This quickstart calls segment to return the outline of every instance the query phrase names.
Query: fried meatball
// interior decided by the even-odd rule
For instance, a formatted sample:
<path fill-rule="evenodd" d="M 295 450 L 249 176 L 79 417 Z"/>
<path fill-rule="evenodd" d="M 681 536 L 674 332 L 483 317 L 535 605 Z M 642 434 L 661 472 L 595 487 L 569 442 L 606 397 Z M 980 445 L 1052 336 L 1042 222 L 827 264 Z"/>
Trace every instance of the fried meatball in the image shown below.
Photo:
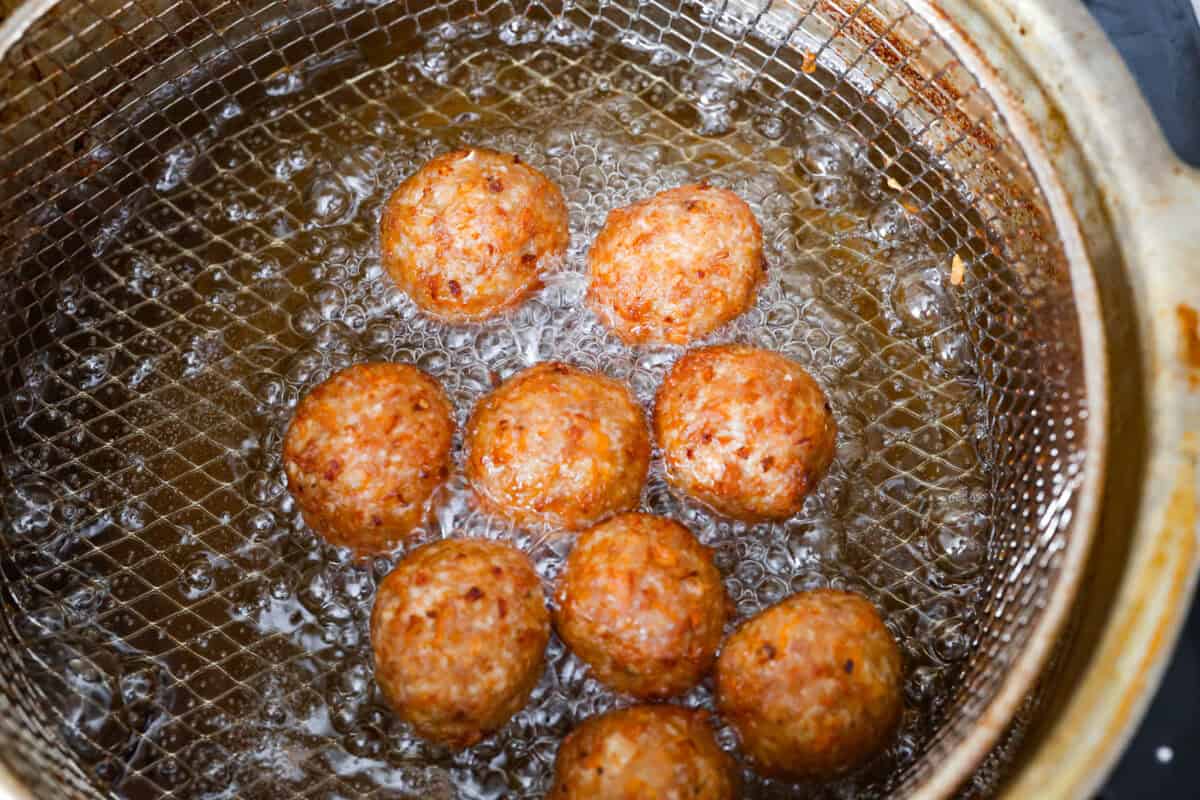
<path fill-rule="evenodd" d="M 733 192 L 701 184 L 666 190 L 651 198 L 611 212 L 589 252 L 590 285 L 587 301 L 594 312 L 619 338 L 630 344 L 662 343 L 683 344 L 704 336 L 751 307 L 764 272 L 761 228 L 747 204 Z"/>
<path fill-rule="evenodd" d="M 591 668 L 593 675 L 611 688 L 642 698 L 665 698 L 691 689 L 713 664 L 727 614 L 727 596 L 711 554 L 686 527 L 670 519 L 637 513 L 619 515 L 582 533 L 570 554 L 558 585 L 554 621 L 560 636 Z"/>
<path fill-rule="evenodd" d="M 467 476 L 484 506 L 519 525 L 546 524 L 568 529 L 581 529 L 613 514 L 636 506 L 649 466 L 649 434 L 643 412 L 625 386 L 615 380 L 560 363 L 546 362 L 532 367 L 509 379 L 479 403 L 467 427 Z"/>
<path fill-rule="evenodd" d="M 543 670 L 544 652 L 550 636 L 550 623 L 540 580 L 527 556 L 510 545 L 486 540 L 445 539 L 420 547 L 407 556 L 380 584 L 370 620 L 376 679 L 387 701 L 421 736 L 457 748 L 468 747 L 501 727 L 526 704 Z"/>
<path fill-rule="evenodd" d="M 345 368 L 316 387 L 298 404 L 283 443 L 283 462 L 289 488 L 308 526 L 333 544 L 367 552 L 383 551 L 402 540 L 427 519 L 433 494 L 448 477 L 454 427 L 451 404 L 439 384 L 419 369 L 402 364 L 370 363 Z"/>
<path fill-rule="evenodd" d="M 708 724 L 705 712 L 668 705 L 641 705 L 588 718 L 565 738 L 556 757 L 554 783 L 549 795 L 550 800 L 732 800 L 738 795 L 739 781 L 734 760 L 719 747 Z"/>
<path fill-rule="evenodd" d="M 870 601 L 854 593 L 831 590 L 801 591 L 746 622 L 726 641 L 716 667 L 717 707 L 737 732 L 743 750 L 763 774 L 794 780 L 832 778 L 863 763 L 884 748 L 895 731 L 902 712 L 902 658 L 896 642 Z"/>
<path fill-rule="evenodd" d="M 691 351 L 677 362 L 662 383 L 657 396 L 654 423 L 671 484 L 727 516 L 752 522 L 785 518 L 799 512 L 806 496 L 827 470 L 834 456 L 836 425 L 824 393 L 810 375 L 796 363 L 776 353 L 743 345 L 724 345 Z"/>
<path fill-rule="evenodd" d="M 568 210 L 561 190 L 538 170 L 520 160 L 518 156 L 481 149 L 468 149 L 437 156 L 402 183 L 388 200 L 381 221 L 382 262 L 393 279 L 426 312 L 449 321 L 479 320 L 514 306 L 541 286 L 541 275 L 561 261 L 568 243 Z"/>

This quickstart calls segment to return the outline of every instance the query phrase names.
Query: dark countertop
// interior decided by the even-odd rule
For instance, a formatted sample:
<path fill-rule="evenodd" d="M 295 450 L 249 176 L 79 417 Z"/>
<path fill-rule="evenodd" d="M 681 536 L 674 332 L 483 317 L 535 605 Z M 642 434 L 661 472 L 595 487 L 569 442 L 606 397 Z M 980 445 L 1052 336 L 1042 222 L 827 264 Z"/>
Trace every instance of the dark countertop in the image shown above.
<path fill-rule="evenodd" d="M 1122 54 L 1151 105 L 1171 145 L 1182 159 L 1200 168 L 1200 31 L 1191 0 L 1084 0 Z M 1127 800 L 1146 798 L 1165 800 L 1200 797 L 1200 603 L 1194 603 L 1176 653 L 1145 719 L 1097 800 Z"/>
<path fill-rule="evenodd" d="M 1162 800 L 1197 797 L 1200 793 L 1200 665 L 1200 606 L 1194 603 L 1184 632 L 1163 683 L 1141 727 L 1115 769 L 1097 800 L 1126 800 L 1130 798 L 1155 798 Z"/>

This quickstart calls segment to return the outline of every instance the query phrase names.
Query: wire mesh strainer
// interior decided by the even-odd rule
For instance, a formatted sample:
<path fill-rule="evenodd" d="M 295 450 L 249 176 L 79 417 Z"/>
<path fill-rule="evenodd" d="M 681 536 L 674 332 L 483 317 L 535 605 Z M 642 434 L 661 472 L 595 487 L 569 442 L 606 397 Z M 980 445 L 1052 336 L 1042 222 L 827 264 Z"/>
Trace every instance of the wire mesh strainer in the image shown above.
<path fill-rule="evenodd" d="M 627 379 L 645 402 L 678 352 L 621 348 L 578 308 L 581 257 L 608 208 L 699 176 L 737 188 L 764 222 L 772 277 L 757 307 L 716 338 L 754 341 L 802 360 L 829 390 L 844 431 L 837 466 L 797 520 L 749 529 L 715 519 L 666 492 L 656 467 L 644 505 L 686 519 L 715 548 L 742 617 L 796 588 L 840 582 L 862 589 L 883 607 L 909 654 L 909 716 L 897 745 L 875 768 L 830 792 L 917 792 L 952 754 L 987 746 L 999 732 L 978 727 L 1005 692 L 1022 694 L 1039 665 L 1020 658 L 1056 592 L 1064 554 L 1090 535 L 1080 496 L 1093 490 L 1100 454 L 1090 421 L 1104 401 L 1088 394 L 1083 341 L 1098 322 L 1078 316 L 1063 243 L 1071 222 L 1053 218 L 1021 141 L 921 4 L 900 2 L 600 3 L 47 3 L 9 27 L 0 104 L 3 242 L 4 618 L 0 628 L 0 723 L 6 764 L 39 796 L 392 795 L 535 796 L 544 791 L 557 737 L 575 721 L 618 700 L 600 691 L 558 645 L 533 705 L 496 739 L 458 757 L 418 743 L 377 706 L 362 666 L 371 587 L 388 562 L 358 566 L 318 545 L 289 504 L 278 471 L 279 435 L 298 394 L 339 366 L 369 357 L 412 360 L 444 380 L 462 418 L 495 378 L 543 358 L 567 358 Z M 472 141 L 523 153 L 565 187 L 573 210 L 571 264 L 531 305 L 492 325 L 453 328 L 424 321 L 380 276 L 371 238 L 383 193 L 427 156 Z M 428 534 L 514 535 L 472 509 L 458 484 Z M 517 535 L 551 579 L 563 544 Z M 762 797 L 826 791 L 751 782 Z M 709 703 L 706 687 L 683 702 Z"/>

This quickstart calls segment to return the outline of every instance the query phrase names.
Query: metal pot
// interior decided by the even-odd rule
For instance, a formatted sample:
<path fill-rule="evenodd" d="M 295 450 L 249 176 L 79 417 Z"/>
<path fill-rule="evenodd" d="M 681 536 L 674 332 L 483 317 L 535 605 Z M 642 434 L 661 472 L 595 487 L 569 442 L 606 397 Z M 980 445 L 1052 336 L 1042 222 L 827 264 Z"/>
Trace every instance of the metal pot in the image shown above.
<path fill-rule="evenodd" d="M 1173 158 L 1117 55 L 1078 3 L 1025 0 L 733 0 L 723 3 L 564 3 L 513 5 L 266 2 L 242 8 L 219 3 L 74 3 L 34 0 L 17 8 L 0 29 L 0 66 L 8 87 L 0 105 L 0 152 L 7 198 L 0 212 L 10 239 L 5 378 L 4 443 L 24 466 L 7 471 L 0 488 L 25 503 L 19 479 L 57 474 L 33 459 L 36 413 L 54 404 L 27 390 L 27 364 L 54 344 L 45 334 L 70 274 L 99 265 L 113 272 L 105 258 L 137 216 L 112 222 L 108 193 L 146 192 L 151 206 L 178 186 L 154 177 L 192 140 L 210 148 L 227 110 L 267 85 L 286 97 L 287 81 L 347 43 L 362 49 L 420 42 L 444 22 L 481 19 L 519 40 L 531 23 L 546 43 L 565 30 L 587 33 L 571 47 L 618 39 L 666 60 L 634 64 L 651 81 L 663 64 L 729 63 L 739 92 L 777 108 L 786 122 L 831 124 L 861 147 L 863 173 L 924 206 L 910 211 L 943 254 L 970 262 L 961 322 L 973 344 L 991 449 L 992 535 L 974 639 L 934 730 L 897 774 L 864 787 L 918 797 L 1001 793 L 1016 797 L 1086 797 L 1097 788 L 1152 696 L 1187 609 L 1197 571 L 1197 496 L 1200 484 L 1200 245 L 1196 245 L 1200 177 Z M 0 788 L 15 796 L 99 796 L 100 791 L 61 737 L 62 713 L 27 672 L 28 591 L 44 567 L 23 567 L 24 542 L 0 537 L 6 561 L 0 647 Z M 864 551 L 856 574 L 892 613 L 895 627 L 922 613 L 921 581 L 888 586 L 872 577 L 885 556 Z M 101 536 L 105 547 L 149 547 L 133 523 Z M 808 198 L 804 183 L 828 179 L 820 167 L 799 165 L 779 179 L 800 182 L 791 197 Z M 203 247 L 149 224 L 176 253 Z M 116 307 L 102 322 L 154 326 Z M 101 549 L 110 576 L 138 575 Z M 729 133 L 701 114 L 706 137 Z M 558 74 L 546 72 L 528 86 L 554 87 Z M 689 99 L 668 77 L 668 100 Z M 163 628 L 165 638 L 185 639 L 194 632 Z M 183 373 L 167 378 L 172 386 L 190 387 Z M 77 397 L 105 402 L 89 385 Z M 208 239 L 229 245 L 224 227 Z M 884 379 L 903 367 L 883 364 Z M 587 99 L 594 86 L 566 98 Z M 711 100 L 702 88 L 690 101 Z"/>

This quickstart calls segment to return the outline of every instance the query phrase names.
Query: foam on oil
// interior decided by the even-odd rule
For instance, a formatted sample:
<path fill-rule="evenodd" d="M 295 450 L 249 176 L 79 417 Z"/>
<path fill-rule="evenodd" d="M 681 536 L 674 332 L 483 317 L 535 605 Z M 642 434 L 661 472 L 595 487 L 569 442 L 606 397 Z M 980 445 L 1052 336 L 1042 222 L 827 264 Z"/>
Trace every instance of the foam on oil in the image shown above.
<path fill-rule="evenodd" d="M 740 620 L 798 590 L 830 585 L 858 588 L 880 604 L 906 653 L 908 712 L 896 743 L 873 767 L 830 787 L 787 787 L 748 775 L 747 796 L 870 796 L 918 755 L 970 643 L 988 537 L 985 472 L 973 444 L 983 425 L 970 352 L 949 281 L 949 257 L 924 237 L 906 198 L 886 187 L 853 140 L 817 119 L 786 117 L 747 98 L 747 77 L 723 64 L 688 63 L 649 41 L 603 42 L 570 26 L 515 21 L 495 31 L 482 22 L 443 28 L 414 49 L 279 73 L 256 103 L 227 109 L 212 136 L 179 146 L 163 161 L 155 199 L 103 243 L 100 276 L 67 280 L 60 288 L 59 341 L 28 358 L 11 412 L 29 434 L 5 465 L 11 480 L 4 535 L 30 668 L 57 703 L 69 744 L 100 780 L 125 796 L 266 797 L 287 794 L 492 798 L 540 796 L 547 790 L 558 741 L 581 719 L 627 701 L 601 688 L 555 638 L 533 701 L 500 733 L 460 754 L 421 741 L 389 712 L 373 685 L 367 625 L 375 584 L 401 554 L 360 564 L 310 533 L 287 493 L 280 463 L 280 442 L 298 398 L 338 368 L 373 358 L 414 363 L 443 382 L 462 425 L 475 402 L 498 381 L 541 360 L 562 359 L 628 381 L 646 408 L 680 348 L 628 348 L 609 335 L 583 306 L 586 250 L 609 210 L 686 182 L 704 180 L 738 191 L 763 223 L 769 278 L 754 308 L 710 340 L 751 342 L 783 352 L 812 371 L 830 395 L 840 430 L 835 466 L 795 519 L 751 527 L 721 519 L 668 491 L 657 459 L 643 497 L 644 510 L 677 517 L 713 547 Z M 570 204 L 572 241 L 566 265 L 535 298 L 503 319 L 452 327 L 423 317 L 381 270 L 375 233 L 382 204 L 394 186 L 433 155 L 469 144 L 517 153 L 560 184 Z M 568 537 L 513 531 L 476 509 L 461 476 L 455 476 L 421 540 L 450 535 L 510 537 L 531 554 L 549 587 L 570 544 Z M 680 702 L 711 708 L 707 682 Z"/>

